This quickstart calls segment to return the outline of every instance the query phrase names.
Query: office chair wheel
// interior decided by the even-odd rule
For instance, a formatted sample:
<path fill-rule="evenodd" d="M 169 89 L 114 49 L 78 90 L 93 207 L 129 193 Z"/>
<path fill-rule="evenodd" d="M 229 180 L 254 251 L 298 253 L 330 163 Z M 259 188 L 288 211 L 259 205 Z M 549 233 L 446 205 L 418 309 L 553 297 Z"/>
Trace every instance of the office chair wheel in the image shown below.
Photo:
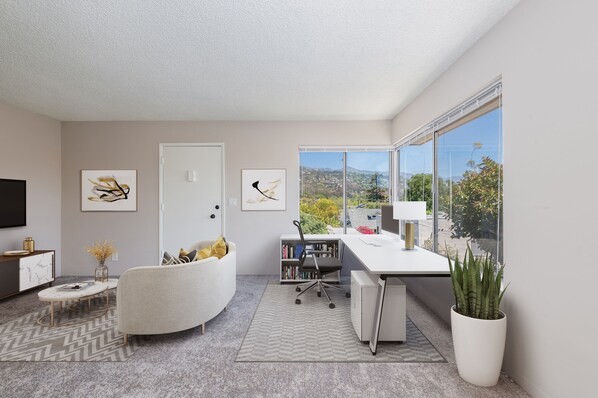
<path fill-rule="evenodd" d="M 301 292 L 301 289 L 298 285 L 295 290 L 297 292 Z"/>
<path fill-rule="evenodd" d="M 301 304 L 301 300 L 300 299 L 296 299 L 295 302 L 295 304 Z"/>
<path fill-rule="evenodd" d="M 321 292 L 317 292 L 317 296 L 320 297 L 321 297 L 322 293 Z"/>
<path fill-rule="evenodd" d="M 350 298 L 351 297 L 351 293 L 349 292 L 347 292 L 346 295 L 347 298 Z"/>
<path fill-rule="evenodd" d="M 329 306 L 329 308 L 334 309 L 335 308 L 335 304 L 334 303 L 330 303 Z"/>

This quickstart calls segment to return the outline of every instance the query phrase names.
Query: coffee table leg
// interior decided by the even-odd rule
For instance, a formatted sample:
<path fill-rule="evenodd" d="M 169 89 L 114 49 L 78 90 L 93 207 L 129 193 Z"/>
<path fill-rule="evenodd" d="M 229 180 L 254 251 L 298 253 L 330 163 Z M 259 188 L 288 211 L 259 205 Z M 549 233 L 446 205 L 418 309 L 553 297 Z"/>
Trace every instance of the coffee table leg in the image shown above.
<path fill-rule="evenodd" d="M 52 301 L 50 301 L 50 327 L 53 327 L 54 325 L 54 302 Z"/>

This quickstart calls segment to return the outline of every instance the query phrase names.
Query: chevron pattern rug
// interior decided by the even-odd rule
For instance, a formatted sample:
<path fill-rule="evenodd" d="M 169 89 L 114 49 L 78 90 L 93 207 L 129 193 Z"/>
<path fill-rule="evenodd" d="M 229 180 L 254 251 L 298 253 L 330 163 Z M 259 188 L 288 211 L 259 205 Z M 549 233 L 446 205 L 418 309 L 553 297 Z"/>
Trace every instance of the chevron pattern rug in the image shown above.
<path fill-rule="evenodd" d="M 48 309 L 34 312 L 0 325 L 0 361 L 126 361 L 135 351 L 139 347 L 133 338 L 128 345 L 124 346 L 122 335 L 116 328 L 116 308 L 112 307 L 104 315 L 73 326 L 52 327 L 38 326 L 37 319 L 42 316 L 48 314 Z"/>
<path fill-rule="evenodd" d="M 407 341 L 402 343 L 379 342 L 376 356 L 372 355 L 368 345 L 358 340 L 351 321 L 350 299 L 345 297 L 343 293 L 333 290 L 330 295 L 337 308 L 329 309 L 325 297 L 317 297 L 315 293 L 302 295 L 302 305 L 294 304 L 295 296 L 294 285 L 268 284 L 236 358 L 236 362 L 399 362 L 410 363 L 433 362 L 447 362 L 442 356 L 408 317 L 407 322 Z"/>

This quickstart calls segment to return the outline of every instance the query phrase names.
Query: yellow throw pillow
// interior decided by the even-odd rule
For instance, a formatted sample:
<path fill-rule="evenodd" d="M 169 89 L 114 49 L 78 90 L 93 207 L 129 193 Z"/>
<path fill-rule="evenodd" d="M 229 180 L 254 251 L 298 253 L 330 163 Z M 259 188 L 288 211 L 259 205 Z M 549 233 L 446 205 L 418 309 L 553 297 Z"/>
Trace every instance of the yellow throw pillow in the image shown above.
<path fill-rule="evenodd" d="M 199 251 L 196 258 L 199 260 L 205 259 L 211 256 L 211 246 L 209 246 L 204 248 Z"/>
<path fill-rule="evenodd" d="M 211 256 L 218 257 L 216 258 L 220 259 L 226 255 L 227 250 L 226 243 L 223 238 L 224 237 L 220 236 L 211 247 Z"/>

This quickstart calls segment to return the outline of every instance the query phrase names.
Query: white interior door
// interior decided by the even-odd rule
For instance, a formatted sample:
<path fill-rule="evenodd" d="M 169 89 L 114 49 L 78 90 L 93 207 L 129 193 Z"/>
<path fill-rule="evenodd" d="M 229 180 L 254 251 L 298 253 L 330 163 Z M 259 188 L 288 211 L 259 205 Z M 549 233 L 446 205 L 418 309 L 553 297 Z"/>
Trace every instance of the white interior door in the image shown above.
<path fill-rule="evenodd" d="M 186 249 L 192 244 L 200 240 L 213 240 L 223 233 L 224 217 L 222 202 L 223 196 L 223 145 L 179 144 L 161 144 L 161 177 L 160 185 L 161 189 L 160 222 L 161 237 L 160 242 L 160 258 L 165 250 L 175 255 L 181 247 Z"/>

